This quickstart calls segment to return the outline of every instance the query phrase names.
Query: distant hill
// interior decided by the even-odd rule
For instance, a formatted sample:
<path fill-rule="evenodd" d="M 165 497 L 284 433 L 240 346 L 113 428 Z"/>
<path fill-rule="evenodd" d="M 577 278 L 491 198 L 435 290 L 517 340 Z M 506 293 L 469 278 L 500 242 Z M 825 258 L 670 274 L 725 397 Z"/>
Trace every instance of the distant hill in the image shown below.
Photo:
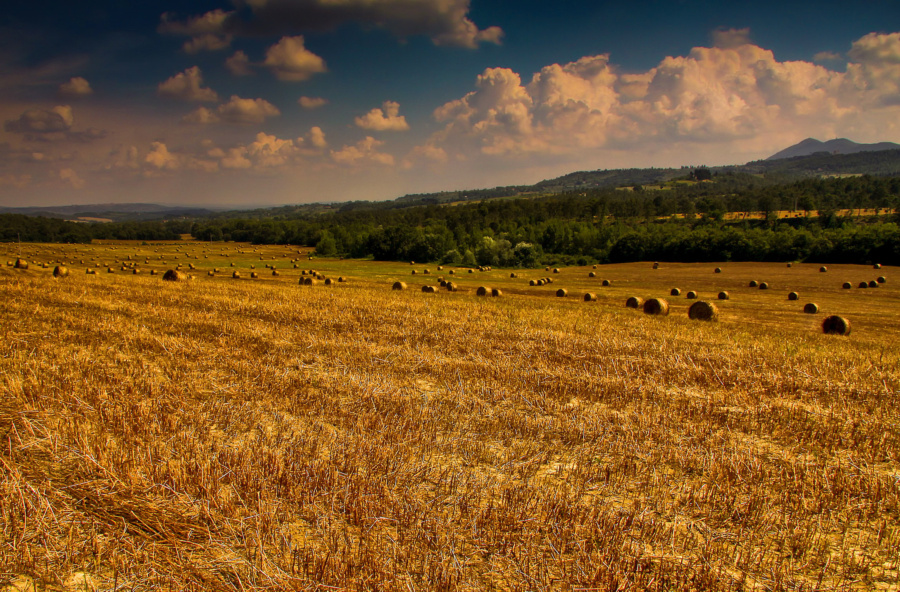
<path fill-rule="evenodd" d="M 851 154 L 861 152 L 867 152 L 900 149 L 900 144 L 889 142 L 883 142 L 871 144 L 860 144 L 844 138 L 833 139 L 823 142 L 813 138 L 807 138 L 797 144 L 780 151 L 766 159 L 770 161 L 803 156 L 808 156 L 819 153 L 838 154 Z"/>
<path fill-rule="evenodd" d="M 23 207 L 13 208 L 0 206 L 0 214 L 15 214 L 75 220 L 82 218 L 103 219 L 119 222 L 124 221 L 159 220 L 187 217 L 197 217 L 211 215 L 215 210 L 205 208 L 168 206 L 148 203 L 108 203 L 104 204 L 89 204 L 58 206 L 32 207 Z"/>

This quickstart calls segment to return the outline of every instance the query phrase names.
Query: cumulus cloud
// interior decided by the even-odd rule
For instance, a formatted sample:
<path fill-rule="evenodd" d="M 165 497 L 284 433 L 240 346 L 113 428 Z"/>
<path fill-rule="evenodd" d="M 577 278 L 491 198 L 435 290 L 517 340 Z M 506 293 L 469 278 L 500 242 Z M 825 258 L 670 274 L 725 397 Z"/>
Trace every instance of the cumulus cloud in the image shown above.
<path fill-rule="evenodd" d="M 87 80 L 82 77 L 73 77 L 67 82 L 60 85 L 59 92 L 62 96 L 71 97 L 84 97 L 92 94 L 93 90 Z"/>
<path fill-rule="evenodd" d="M 363 116 L 355 118 L 355 123 L 359 128 L 375 131 L 406 131 L 410 129 L 405 117 L 399 115 L 399 103 L 391 101 L 385 101 L 381 109 L 377 108 L 373 109 Z"/>
<path fill-rule="evenodd" d="M 469 18 L 470 0 L 233 0 L 238 10 L 225 12 L 219 9 L 182 21 L 167 13 L 163 15 L 159 29 L 161 33 L 196 36 L 206 34 L 251 36 L 284 34 L 300 31 L 318 31 L 329 30 L 350 22 L 385 29 L 402 39 L 412 36 L 422 35 L 430 37 L 434 44 L 473 48 L 482 43 L 500 44 L 503 36 L 503 30 L 495 26 L 481 29 Z"/>
<path fill-rule="evenodd" d="M 312 146 L 319 149 L 323 149 L 328 146 L 324 131 L 319 126 L 313 126 L 308 134 L 307 139 Z"/>
<path fill-rule="evenodd" d="M 816 63 L 839 62 L 844 61 L 844 56 L 838 53 L 834 52 L 826 51 L 816 53 L 813 57 L 813 61 Z"/>
<path fill-rule="evenodd" d="M 224 31 L 225 22 L 233 13 L 217 9 L 198 16 L 180 22 L 170 13 L 163 13 L 158 29 L 160 33 L 173 35 L 188 36 L 193 37 L 183 44 L 183 49 L 186 53 L 193 54 L 202 51 L 215 51 L 229 47 L 234 37 Z"/>
<path fill-rule="evenodd" d="M 294 37 L 284 37 L 276 44 L 272 46 L 267 50 L 264 63 L 279 80 L 290 81 L 305 81 L 315 74 L 328 71 L 323 59 L 305 48 L 303 35 Z"/>
<path fill-rule="evenodd" d="M 144 162 L 152 168 L 160 170 L 174 170 L 181 167 L 180 159 L 174 154 L 170 153 L 165 143 L 159 142 L 152 142 L 151 149 L 144 158 Z"/>
<path fill-rule="evenodd" d="M 249 59 L 245 52 L 239 50 L 226 60 L 225 65 L 234 76 L 243 76 L 252 75 L 253 73 Z"/>
<path fill-rule="evenodd" d="M 175 75 L 158 85 L 158 95 L 166 97 L 189 101 L 212 102 L 218 101 L 218 96 L 216 92 L 209 88 L 202 88 L 202 74 L 199 67 L 194 66 L 180 73 Z"/>
<path fill-rule="evenodd" d="M 186 123 L 201 124 L 210 124 L 224 122 L 238 124 L 255 124 L 264 122 L 267 118 L 281 115 L 279 110 L 266 100 L 259 98 L 254 99 L 240 98 L 234 94 L 228 102 L 218 106 L 215 111 L 202 106 L 184 116 L 181 120 Z"/>
<path fill-rule="evenodd" d="M 48 110 L 40 109 L 28 109 L 18 119 L 5 121 L 4 130 L 15 133 L 48 134 L 66 132 L 70 130 L 74 122 L 74 116 L 71 106 L 61 105 Z"/>
<path fill-rule="evenodd" d="M 318 97 L 313 97 L 301 96 L 298 100 L 298 104 L 305 109 L 315 109 L 323 106 L 328 104 L 328 100 L 324 98 Z"/>
<path fill-rule="evenodd" d="M 68 183 L 75 189 L 79 189 L 84 188 L 85 182 L 72 168 L 68 168 L 59 170 L 59 178 Z"/>
<path fill-rule="evenodd" d="M 266 118 L 279 116 L 280 112 L 276 107 L 267 101 L 261 98 L 251 99 L 246 99 L 233 95 L 229 102 L 218 107 L 218 115 L 224 121 L 232 123 L 262 123 Z"/>
<path fill-rule="evenodd" d="M 339 164 L 351 166 L 380 165 L 383 166 L 391 166 L 395 163 L 394 158 L 391 154 L 382 152 L 378 150 L 385 143 L 367 135 L 365 139 L 361 140 L 354 145 L 346 145 L 337 151 L 332 150 L 330 154 L 332 159 Z"/>
<path fill-rule="evenodd" d="M 189 54 L 195 54 L 204 51 L 216 51 L 228 48 L 231 45 L 232 39 L 231 35 L 222 36 L 211 34 L 205 34 L 193 38 L 184 43 L 183 50 Z"/>
<path fill-rule="evenodd" d="M 661 150 L 681 145 L 745 145 L 777 147 L 807 136 L 847 134 L 877 136 L 895 123 L 900 109 L 900 33 L 867 35 L 853 44 L 846 73 L 805 61 L 778 61 L 772 52 L 750 43 L 747 29 L 714 32 L 716 47 L 693 49 L 687 56 L 667 57 L 647 72 L 623 73 L 610 63 L 609 55 L 587 56 L 571 63 L 547 65 L 525 82 L 519 74 L 507 68 L 488 68 L 476 79 L 473 91 L 434 110 L 434 118 L 444 126 L 410 154 L 409 159 L 433 162 L 466 160 L 478 154 L 509 158 L 552 154 L 578 157 L 586 149 L 627 149 Z"/>

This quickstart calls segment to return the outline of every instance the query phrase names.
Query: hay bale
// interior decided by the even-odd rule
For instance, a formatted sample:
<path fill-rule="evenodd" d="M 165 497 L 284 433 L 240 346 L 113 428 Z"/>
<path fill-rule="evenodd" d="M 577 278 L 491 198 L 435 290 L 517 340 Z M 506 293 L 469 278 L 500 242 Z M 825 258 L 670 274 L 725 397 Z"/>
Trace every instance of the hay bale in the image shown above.
<path fill-rule="evenodd" d="M 14 268 L 17 269 L 23 269 L 27 270 L 28 268 L 28 262 L 23 259 L 19 258 L 15 260 Z"/>
<path fill-rule="evenodd" d="M 458 290 L 458 288 L 456 284 L 452 282 L 447 282 L 445 287 L 448 291 L 453 292 Z"/>
<path fill-rule="evenodd" d="M 849 282 L 844 282 L 842 286 L 843 289 L 850 289 L 852 288 L 852 284 Z"/>
<path fill-rule="evenodd" d="M 669 307 L 668 303 L 665 299 L 657 298 L 652 298 L 644 302 L 643 307 L 643 312 L 647 314 L 665 316 L 669 314 Z"/>
<path fill-rule="evenodd" d="M 330 278 L 326 278 L 324 281 L 324 285 L 328 286 L 332 286 L 334 283 L 334 281 Z"/>
<path fill-rule="evenodd" d="M 767 282 L 761 282 L 759 285 L 759 289 L 761 290 L 765 290 L 769 289 L 769 286 Z"/>
<path fill-rule="evenodd" d="M 89 268 L 87 269 L 86 270 L 86 274 L 90 275 L 94 275 L 96 274 L 96 270 Z"/>
<path fill-rule="evenodd" d="M 544 277 L 545 284 L 549 284 L 553 283 L 553 279 L 549 277 L 545 278 Z"/>
<path fill-rule="evenodd" d="M 250 277 L 252 279 L 257 279 L 259 276 L 257 272 L 251 272 Z"/>
<path fill-rule="evenodd" d="M 611 285 L 611 281 L 607 279 L 604 279 L 602 282 L 602 286 L 607 287 Z"/>
<path fill-rule="evenodd" d="M 659 268 L 659 264 L 658 262 L 654 262 L 652 268 L 655 270 Z"/>
<path fill-rule="evenodd" d="M 278 270 L 274 269 L 272 271 L 272 276 L 279 276 L 279 274 Z"/>
<path fill-rule="evenodd" d="M 596 277 L 596 273 L 592 271 L 588 273 L 588 277 L 590 278 L 592 278 Z"/>
<path fill-rule="evenodd" d="M 583 298 L 585 302 L 596 301 L 597 299 L 596 295 L 597 294 L 588 292 L 589 293 L 585 293 Z"/>
<path fill-rule="evenodd" d="M 491 292 L 491 296 L 494 297 L 500 297 L 502 296 L 502 292 L 500 289 L 496 288 L 492 288 Z"/>
<path fill-rule="evenodd" d="M 715 268 L 714 272 L 717 273 L 717 274 L 722 272 L 722 269 L 720 267 L 716 267 L 718 268 Z"/>
<path fill-rule="evenodd" d="M 447 280 L 441 279 L 439 283 L 441 287 L 446 287 L 447 283 L 449 282 L 445 281 Z"/>
<path fill-rule="evenodd" d="M 592 269 L 597 269 L 597 265 L 595 263 L 592 267 Z"/>
<path fill-rule="evenodd" d="M 785 265 L 789 268 L 793 267 L 792 266 L 792 263 L 789 262 Z"/>
<path fill-rule="evenodd" d="M 849 320 L 843 317 L 835 315 L 824 318 L 822 325 L 823 332 L 827 334 L 844 335 L 849 335 L 851 331 L 851 325 Z"/>
<path fill-rule="evenodd" d="M 567 289 L 561 288 L 557 290 L 556 295 L 558 297 L 566 297 L 568 293 Z"/>
<path fill-rule="evenodd" d="M 510 273 L 510 277 L 511 279 L 515 279 L 517 278 L 517 274 L 515 273 Z"/>
<path fill-rule="evenodd" d="M 529 281 L 529 286 L 533 286 L 537 285 L 537 284 L 536 280 L 533 280 L 533 279 Z"/>
<path fill-rule="evenodd" d="M 881 267 L 882 267 L 880 263 L 877 263 L 873 265 L 873 269 L 877 269 L 875 270 L 881 269 Z"/>
<path fill-rule="evenodd" d="M 560 273 L 560 269 L 558 268 L 554 268 L 553 271 L 553 273 L 559 274 Z"/>
<path fill-rule="evenodd" d="M 114 269 L 112 267 L 108 267 L 107 272 L 110 273 L 114 273 Z"/>
<path fill-rule="evenodd" d="M 428 285 L 424 285 L 423 287 L 422 285 L 421 291 L 424 293 L 435 293 L 435 288 L 432 286 Z"/>
<path fill-rule="evenodd" d="M 318 282 L 317 280 L 311 277 L 307 277 L 302 280 L 303 281 L 303 285 L 308 286 L 313 286 L 317 284 Z"/>
<path fill-rule="evenodd" d="M 407 284 L 401 281 L 398 281 L 393 284 L 392 289 L 395 290 L 404 290 L 407 288 Z"/>
<path fill-rule="evenodd" d="M 880 276 L 876 279 L 877 283 L 881 284 L 886 283 L 886 279 L 884 276 Z"/>
<path fill-rule="evenodd" d="M 416 270 L 412 270 L 411 273 L 411 275 L 416 275 L 417 273 L 417 271 Z"/>
<path fill-rule="evenodd" d="M 133 267 L 132 273 L 133 275 L 137 275 L 140 274 L 140 269 L 135 267 L 134 269 Z"/>
<path fill-rule="evenodd" d="M 721 300 L 727 300 L 731 297 L 727 291 L 722 291 L 718 293 L 718 299 Z"/>
<path fill-rule="evenodd" d="M 876 288 L 880 286 L 876 280 L 873 280 L 868 283 L 869 288 Z"/>
<path fill-rule="evenodd" d="M 749 287 L 754 288 L 758 287 L 759 283 L 755 280 L 751 280 L 749 283 Z"/>
<path fill-rule="evenodd" d="M 803 312 L 809 314 L 814 314 L 818 313 L 819 309 L 818 305 L 815 303 L 808 303 L 803 307 Z"/>
<path fill-rule="evenodd" d="M 476 291 L 476 296 L 486 296 L 489 292 L 490 288 L 483 286 L 479 286 Z"/>
<path fill-rule="evenodd" d="M 453 269 L 449 270 L 449 274 L 452 275 L 455 273 L 455 270 L 451 270 Z"/>
<path fill-rule="evenodd" d="M 211 270 L 207 272 L 209 277 L 213 277 L 215 276 L 215 272 Z"/>
<path fill-rule="evenodd" d="M 187 274 L 183 272 L 174 269 L 170 269 L 163 275 L 162 279 L 165 281 L 186 281 L 188 278 Z"/>
<path fill-rule="evenodd" d="M 697 292 L 693 291 L 689 291 L 686 295 L 686 298 L 689 299 L 696 299 L 698 296 Z"/>
<path fill-rule="evenodd" d="M 682 293 L 681 292 L 679 288 L 672 288 L 670 291 L 670 295 L 674 296 L 678 296 Z"/>
<path fill-rule="evenodd" d="M 470 268 L 469 270 L 468 268 L 468 273 L 470 274 L 474 273 L 474 270 Z"/>
<path fill-rule="evenodd" d="M 342 283 L 346 281 L 344 277 L 343 276 L 339 276 L 337 280 L 340 283 Z"/>
<path fill-rule="evenodd" d="M 441 266 L 439 266 L 437 267 L 438 271 L 442 271 L 443 269 L 443 267 Z"/>
<path fill-rule="evenodd" d="M 858 288 L 865 289 L 863 288 L 868 288 L 868 282 L 864 281 L 863 281 L 858 284 Z"/>
<path fill-rule="evenodd" d="M 796 292 L 790 292 L 788 295 L 788 300 L 791 301 L 795 301 L 799 299 L 799 294 Z"/>
<path fill-rule="evenodd" d="M 627 299 L 625 305 L 628 308 L 633 308 L 637 309 L 642 307 L 645 301 L 641 298 L 636 296 L 632 296 Z"/>
<path fill-rule="evenodd" d="M 150 275 L 157 275 L 157 271 L 154 269 L 153 268 L 150 272 Z"/>
<path fill-rule="evenodd" d="M 550 267 L 545 267 L 545 271 L 550 271 Z"/>
<path fill-rule="evenodd" d="M 54 268 L 53 272 L 53 276 L 58 278 L 61 277 L 65 277 L 69 275 L 69 271 L 66 267 L 58 265 Z"/>
<path fill-rule="evenodd" d="M 423 271 L 423 274 L 429 274 L 431 273 L 429 269 L 427 268 L 426 267 Z"/>
<path fill-rule="evenodd" d="M 410 261 L 410 265 L 415 265 L 415 261 Z"/>
<path fill-rule="evenodd" d="M 819 269 L 819 271 L 823 273 L 827 272 L 827 267 L 825 266 L 821 266 Z"/>
<path fill-rule="evenodd" d="M 241 277 L 241 275 L 239 271 L 235 270 L 234 272 L 233 270 L 232 277 L 234 279 L 240 279 Z"/>
<path fill-rule="evenodd" d="M 537 279 L 537 286 L 541 286 L 545 285 L 545 281 L 543 279 L 539 279 L 538 281 Z"/>
<path fill-rule="evenodd" d="M 718 309 L 713 303 L 705 301 L 697 301 L 691 305 L 688 311 L 688 317 L 694 320 L 715 321 L 718 317 Z"/>

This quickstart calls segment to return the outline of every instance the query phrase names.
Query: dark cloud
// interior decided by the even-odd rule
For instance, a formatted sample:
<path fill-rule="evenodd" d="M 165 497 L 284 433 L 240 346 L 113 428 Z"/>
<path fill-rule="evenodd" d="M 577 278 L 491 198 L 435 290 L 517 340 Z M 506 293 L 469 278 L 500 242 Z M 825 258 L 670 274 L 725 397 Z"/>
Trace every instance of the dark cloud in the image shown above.
<path fill-rule="evenodd" d="M 38 109 L 30 109 L 26 111 L 17 119 L 5 121 L 4 129 L 9 132 L 27 134 L 46 134 L 66 132 L 71 128 L 74 121 L 71 106 L 57 106 L 50 110 Z"/>

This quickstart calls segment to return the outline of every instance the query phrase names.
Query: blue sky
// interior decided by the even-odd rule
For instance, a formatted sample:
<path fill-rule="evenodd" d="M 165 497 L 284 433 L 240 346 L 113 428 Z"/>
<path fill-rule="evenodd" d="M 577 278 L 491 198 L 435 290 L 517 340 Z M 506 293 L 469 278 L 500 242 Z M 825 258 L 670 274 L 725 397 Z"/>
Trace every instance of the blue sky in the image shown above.
<path fill-rule="evenodd" d="M 0 206 L 140 201 L 190 205 L 256 206 L 303 202 L 393 198 L 406 193 L 526 183 L 582 169 L 738 163 L 767 156 L 806 137 L 847 137 L 859 142 L 900 141 L 900 3 L 893 0 L 846 2 L 567 1 L 421 0 L 239 0 L 156 2 L 12 2 L 0 25 Z"/>

